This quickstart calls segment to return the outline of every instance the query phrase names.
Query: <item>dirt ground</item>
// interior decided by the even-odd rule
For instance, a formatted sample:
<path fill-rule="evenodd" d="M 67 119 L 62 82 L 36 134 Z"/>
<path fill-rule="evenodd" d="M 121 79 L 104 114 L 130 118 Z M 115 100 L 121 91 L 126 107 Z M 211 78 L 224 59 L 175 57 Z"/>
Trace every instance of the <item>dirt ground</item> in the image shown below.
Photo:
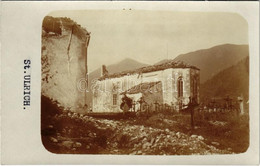
<path fill-rule="evenodd" d="M 184 115 L 170 112 L 156 113 L 129 118 L 127 115 L 114 118 L 97 118 L 85 115 L 62 110 L 45 99 L 41 100 L 46 104 L 42 108 L 42 127 L 41 131 L 43 144 L 46 149 L 54 153 L 89 154 L 119 154 L 142 155 L 190 155 L 199 154 L 203 155 L 212 154 L 227 154 L 242 153 L 247 150 L 249 143 L 249 135 L 248 116 L 242 116 L 224 121 L 200 118 L 200 116 L 195 114 L 195 128 L 191 130 L 190 123 L 190 118 L 189 114 Z"/>

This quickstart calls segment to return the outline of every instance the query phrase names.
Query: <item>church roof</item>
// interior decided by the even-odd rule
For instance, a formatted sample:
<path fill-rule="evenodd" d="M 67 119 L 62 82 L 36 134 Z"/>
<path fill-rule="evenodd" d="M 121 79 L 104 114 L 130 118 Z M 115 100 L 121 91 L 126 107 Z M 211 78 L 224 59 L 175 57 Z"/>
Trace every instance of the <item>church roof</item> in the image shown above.
<path fill-rule="evenodd" d="M 100 77 L 99 80 L 103 80 L 107 78 L 116 78 L 124 76 L 130 74 L 128 75 L 137 74 L 146 73 L 151 72 L 163 70 L 171 68 L 190 68 L 199 70 L 200 69 L 196 67 L 189 64 L 187 64 L 181 61 L 167 60 L 169 61 L 160 64 L 152 65 L 148 66 L 133 70 L 124 71 L 107 75 L 105 76 Z"/>

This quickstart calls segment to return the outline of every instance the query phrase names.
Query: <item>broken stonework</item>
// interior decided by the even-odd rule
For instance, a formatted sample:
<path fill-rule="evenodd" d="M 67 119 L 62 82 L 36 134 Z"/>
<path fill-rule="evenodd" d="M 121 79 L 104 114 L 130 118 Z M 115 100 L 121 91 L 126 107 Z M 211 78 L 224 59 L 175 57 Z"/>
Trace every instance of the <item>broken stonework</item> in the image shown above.
<path fill-rule="evenodd" d="M 87 56 L 87 48 L 89 36 L 89 32 L 88 32 L 83 28 L 75 22 L 67 18 L 55 18 L 47 16 L 43 21 L 42 36 L 42 55 L 41 59 L 42 65 L 42 95 L 43 95 L 57 102 L 61 106 L 66 109 L 73 110 L 78 110 L 82 109 L 85 103 L 84 92 L 79 90 L 78 87 L 80 80 L 85 79 L 86 72 L 86 68 L 85 63 Z M 80 85 L 83 87 L 86 85 Z"/>

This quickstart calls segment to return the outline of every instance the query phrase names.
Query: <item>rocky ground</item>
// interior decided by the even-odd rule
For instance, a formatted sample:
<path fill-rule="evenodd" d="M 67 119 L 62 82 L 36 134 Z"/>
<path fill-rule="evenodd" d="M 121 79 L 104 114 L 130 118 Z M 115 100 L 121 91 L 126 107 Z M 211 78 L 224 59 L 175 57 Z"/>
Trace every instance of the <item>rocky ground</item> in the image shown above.
<path fill-rule="evenodd" d="M 42 97 L 41 133 L 43 144 L 48 151 L 55 153 L 86 154 L 119 154 L 142 155 L 173 155 L 214 154 L 223 154 L 242 153 L 246 151 L 249 145 L 249 120 L 247 115 L 238 117 L 232 116 L 225 117 L 222 115 L 206 116 L 202 118 L 200 114 L 195 114 L 195 128 L 192 130 L 190 126 L 190 114 L 183 115 L 179 113 L 167 112 L 140 115 L 136 117 L 132 116 L 124 115 L 117 117 L 92 117 L 87 115 L 71 112 L 59 106 L 54 102 L 43 96 Z M 217 119 L 215 117 L 222 117 Z"/>
<path fill-rule="evenodd" d="M 205 138 L 199 135 L 189 135 L 175 130 L 155 128 L 137 124 L 134 124 L 136 120 L 134 119 L 123 119 L 117 120 L 99 119 L 84 115 L 73 113 L 66 113 L 54 116 L 54 119 L 56 123 L 48 125 L 43 131 L 47 131 L 56 130 L 51 134 L 44 134 L 43 138 L 46 148 L 52 152 L 61 153 L 83 153 L 106 154 L 121 154 L 144 155 L 179 155 L 202 154 L 226 154 L 233 152 L 229 149 L 223 150 L 218 149 L 213 145 L 209 145 L 204 142 Z"/>

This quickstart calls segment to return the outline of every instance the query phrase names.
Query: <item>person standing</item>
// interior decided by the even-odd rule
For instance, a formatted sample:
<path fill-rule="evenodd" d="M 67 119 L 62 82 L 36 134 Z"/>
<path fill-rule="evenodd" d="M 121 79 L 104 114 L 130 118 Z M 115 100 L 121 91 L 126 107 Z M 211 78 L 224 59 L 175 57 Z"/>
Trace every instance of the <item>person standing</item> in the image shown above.
<path fill-rule="evenodd" d="M 125 93 L 123 99 L 122 97 L 122 102 L 120 106 L 120 107 L 123 111 L 124 114 L 130 110 L 131 107 L 132 109 L 132 99 L 126 96 L 126 95 Z"/>

